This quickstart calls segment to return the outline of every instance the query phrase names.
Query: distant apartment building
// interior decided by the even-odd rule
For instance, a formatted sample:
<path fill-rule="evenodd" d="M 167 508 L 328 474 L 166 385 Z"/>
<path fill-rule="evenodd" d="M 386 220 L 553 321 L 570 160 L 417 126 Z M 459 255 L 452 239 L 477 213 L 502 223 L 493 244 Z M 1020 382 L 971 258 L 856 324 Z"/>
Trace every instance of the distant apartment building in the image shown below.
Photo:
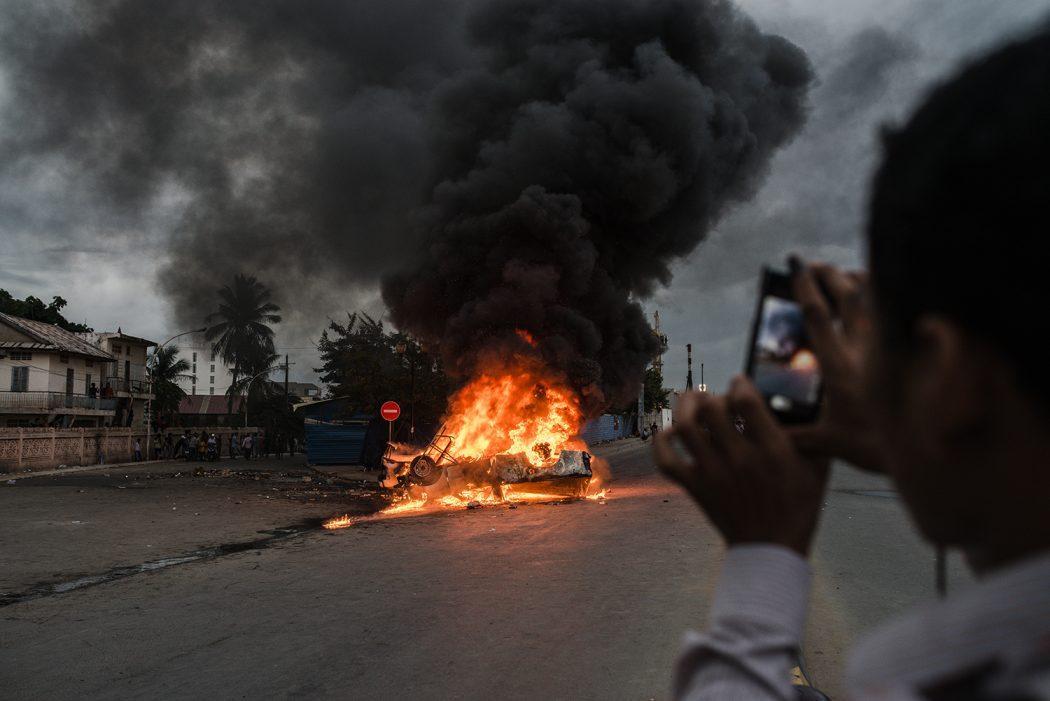
<path fill-rule="evenodd" d="M 189 395 L 225 395 L 232 382 L 233 372 L 212 349 L 212 342 L 207 340 L 202 332 L 183 336 L 175 341 L 179 359 L 185 359 L 190 368 L 185 377 L 178 381 L 179 386 Z"/>

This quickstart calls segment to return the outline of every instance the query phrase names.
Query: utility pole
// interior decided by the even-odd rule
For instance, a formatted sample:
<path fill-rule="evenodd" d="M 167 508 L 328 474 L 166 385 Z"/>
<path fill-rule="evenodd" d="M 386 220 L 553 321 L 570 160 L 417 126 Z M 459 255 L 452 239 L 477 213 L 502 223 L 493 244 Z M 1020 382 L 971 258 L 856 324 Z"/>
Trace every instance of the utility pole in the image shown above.
<path fill-rule="evenodd" d="M 653 365 L 662 376 L 663 365 L 662 361 L 662 357 L 667 341 L 666 337 L 661 333 L 660 322 L 660 315 L 657 309 L 654 313 L 654 321 L 653 330 L 660 344 L 660 351 L 653 361 Z"/>
<path fill-rule="evenodd" d="M 284 374 L 284 385 L 285 403 L 287 404 L 289 396 L 289 358 L 288 354 L 285 355 Z"/>
<path fill-rule="evenodd" d="M 692 343 L 687 344 L 687 374 L 686 391 L 692 391 L 693 387 L 692 358 Z"/>

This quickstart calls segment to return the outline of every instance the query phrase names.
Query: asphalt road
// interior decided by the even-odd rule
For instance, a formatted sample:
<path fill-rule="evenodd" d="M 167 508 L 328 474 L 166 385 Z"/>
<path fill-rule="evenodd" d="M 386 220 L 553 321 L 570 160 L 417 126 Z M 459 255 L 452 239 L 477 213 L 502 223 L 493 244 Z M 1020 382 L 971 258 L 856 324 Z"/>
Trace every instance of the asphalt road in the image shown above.
<path fill-rule="evenodd" d="M 245 480 L 182 487 L 177 480 L 142 492 L 70 480 L 0 487 L 0 550 L 6 563 L 0 591 L 42 594 L 0 608 L 0 693 L 5 699 L 72 698 L 648 699 L 668 696 L 670 670 L 682 632 L 702 624 L 724 552 L 718 537 L 685 496 L 653 472 L 647 445 L 631 441 L 602 448 L 616 476 L 607 500 L 461 510 L 364 521 L 339 532 L 311 528 L 309 518 L 361 505 L 328 502 L 339 497 L 280 498 Z M 933 553 L 915 538 L 893 492 L 878 478 L 837 469 L 813 557 L 816 577 L 804 654 L 808 673 L 817 685 L 835 694 L 845 647 L 865 628 L 933 593 Z M 952 581 L 966 578 L 953 561 Z M 148 481 L 132 473 L 129 484 Z"/>

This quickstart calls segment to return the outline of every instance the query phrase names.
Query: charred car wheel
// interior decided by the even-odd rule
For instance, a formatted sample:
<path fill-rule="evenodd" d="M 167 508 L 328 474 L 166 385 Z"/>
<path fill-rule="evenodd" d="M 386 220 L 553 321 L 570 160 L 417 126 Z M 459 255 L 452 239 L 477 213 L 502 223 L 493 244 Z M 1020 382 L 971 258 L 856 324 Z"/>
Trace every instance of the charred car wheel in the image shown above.
<path fill-rule="evenodd" d="M 420 455 L 413 460 L 410 467 L 409 474 L 412 481 L 425 486 L 430 486 L 437 482 L 441 474 L 441 470 L 431 458 L 425 455 Z"/>

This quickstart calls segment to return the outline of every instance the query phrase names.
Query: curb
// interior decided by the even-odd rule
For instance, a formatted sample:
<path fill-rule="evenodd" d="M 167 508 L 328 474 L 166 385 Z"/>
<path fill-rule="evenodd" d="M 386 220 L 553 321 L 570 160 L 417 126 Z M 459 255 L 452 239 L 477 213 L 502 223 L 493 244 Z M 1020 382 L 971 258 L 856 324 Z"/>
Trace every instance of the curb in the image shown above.
<path fill-rule="evenodd" d="M 168 464 L 176 465 L 188 463 L 181 459 L 164 459 L 162 460 L 146 460 L 134 462 L 110 463 L 95 465 L 71 466 L 65 468 L 30 472 L 4 473 L 0 472 L 0 481 L 10 481 L 40 477 L 56 476 L 86 472 L 110 470 L 119 468 L 138 467 Z M 232 461 L 227 457 L 220 457 L 215 463 Z M 189 461 L 189 463 L 196 465 L 198 461 Z M 199 464 L 209 464 L 205 462 Z"/>

